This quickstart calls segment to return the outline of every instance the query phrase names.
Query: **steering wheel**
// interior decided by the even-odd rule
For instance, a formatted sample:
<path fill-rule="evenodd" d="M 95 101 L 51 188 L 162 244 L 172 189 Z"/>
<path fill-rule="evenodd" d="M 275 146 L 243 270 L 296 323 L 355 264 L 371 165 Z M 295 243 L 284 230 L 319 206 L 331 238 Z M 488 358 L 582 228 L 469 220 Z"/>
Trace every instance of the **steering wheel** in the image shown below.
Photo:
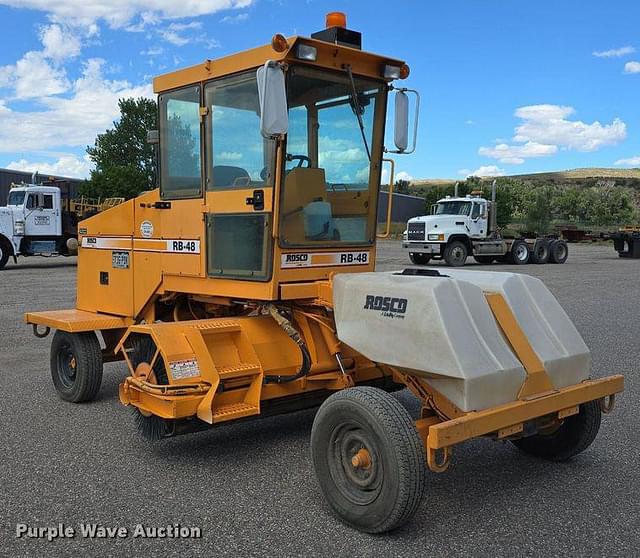
<path fill-rule="evenodd" d="M 302 155 L 297 155 L 287 154 L 285 159 L 289 162 L 296 160 L 299 161 L 297 167 L 295 168 L 301 168 L 304 162 L 308 163 L 307 164 L 306 168 L 310 168 L 311 166 L 311 160 L 308 156 Z"/>

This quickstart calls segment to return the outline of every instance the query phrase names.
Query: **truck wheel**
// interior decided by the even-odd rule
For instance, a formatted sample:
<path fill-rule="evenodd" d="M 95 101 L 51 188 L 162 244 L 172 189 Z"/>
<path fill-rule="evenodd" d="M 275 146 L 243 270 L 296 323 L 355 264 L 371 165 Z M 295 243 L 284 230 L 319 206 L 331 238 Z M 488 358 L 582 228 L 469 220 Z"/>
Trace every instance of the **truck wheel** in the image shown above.
<path fill-rule="evenodd" d="M 431 259 L 431 256 L 426 254 L 420 253 L 410 253 L 409 256 L 412 263 L 416 265 L 427 265 Z"/>
<path fill-rule="evenodd" d="M 512 441 L 514 445 L 524 452 L 540 458 L 558 462 L 565 461 L 582 452 L 589 447 L 596 437 L 601 423 L 601 409 L 599 400 L 596 400 L 580 405 L 578 414 L 567 417 L 559 427 L 551 433 L 545 434 L 541 433 L 536 435 Z"/>
<path fill-rule="evenodd" d="M 538 264 L 545 264 L 548 262 L 550 255 L 550 244 L 548 240 L 544 239 L 538 239 L 535 244 L 533 250 L 531 251 L 530 258 L 531 263 Z"/>
<path fill-rule="evenodd" d="M 9 243 L 3 239 L 0 239 L 0 270 L 5 267 L 9 259 L 10 255 L 12 251 L 9 247 Z"/>
<path fill-rule="evenodd" d="M 508 254 L 509 258 L 508 259 L 509 263 L 517 265 L 523 265 L 529 262 L 530 252 L 528 244 L 523 240 L 515 240 L 512 245 L 510 252 Z"/>
<path fill-rule="evenodd" d="M 549 259 L 551 263 L 561 264 L 565 263 L 568 257 L 568 246 L 565 240 L 558 239 L 552 242 L 550 249 L 550 254 Z"/>
<path fill-rule="evenodd" d="M 492 264 L 495 258 L 494 256 L 486 256 L 476 255 L 478 256 L 474 256 L 475 261 L 480 264 L 485 265 L 487 265 Z"/>
<path fill-rule="evenodd" d="M 462 242 L 458 241 L 454 241 L 446 245 L 444 252 L 444 259 L 448 266 L 459 267 L 464 265 L 468 256 L 468 247 Z"/>
<path fill-rule="evenodd" d="M 52 340 L 50 361 L 53 383 L 60 397 L 64 400 L 76 403 L 89 401 L 95 398 L 100 388 L 103 371 L 103 364 L 100 346 L 96 334 L 92 332 L 78 333 L 74 334 L 58 330 Z"/>
<path fill-rule="evenodd" d="M 422 441 L 408 412 L 394 397 L 379 389 L 368 387 L 354 387 L 335 393 L 322 404 L 314 420 L 311 435 L 311 451 L 315 470 L 321 490 L 333 513 L 345 523 L 364 532 L 377 533 L 389 531 L 409 521 L 419 507 L 423 494 L 426 474 L 425 451 Z"/>

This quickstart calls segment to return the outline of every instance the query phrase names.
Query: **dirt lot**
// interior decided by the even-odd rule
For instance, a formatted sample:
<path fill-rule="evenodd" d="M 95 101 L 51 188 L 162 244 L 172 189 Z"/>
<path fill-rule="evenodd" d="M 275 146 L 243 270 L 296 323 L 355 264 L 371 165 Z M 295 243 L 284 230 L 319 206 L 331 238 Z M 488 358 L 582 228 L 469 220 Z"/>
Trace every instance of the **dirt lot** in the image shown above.
<path fill-rule="evenodd" d="M 225 427 L 149 445 L 139 438 L 129 411 L 117 402 L 117 385 L 126 373 L 122 364 L 106 365 L 104 382 L 96 402 L 82 405 L 67 404 L 56 397 L 49 375 L 49 339 L 37 340 L 22 322 L 23 311 L 64 308 L 74 305 L 75 269 L 72 260 L 31 258 L 0 271 L 0 378 L 3 400 L 0 410 L 2 429 L 2 490 L 0 555 L 108 555 L 215 556 L 219 555 L 448 556 L 636 556 L 640 542 L 640 415 L 634 410 L 640 391 L 636 375 L 640 360 L 640 261 L 619 259 L 611 246 L 573 245 L 566 265 L 493 266 L 505 270 L 516 269 L 542 278 L 562 303 L 593 352 L 593 375 L 626 374 L 626 389 L 613 414 L 605 418 L 598 438 L 589 450 L 568 464 L 549 464 L 523 455 L 510 445 L 477 439 L 455 450 L 453 466 L 443 475 L 430 474 L 425 500 L 413 522 L 393 534 L 373 537 L 350 530 L 328 514 L 315 481 L 308 442 L 314 411 L 309 411 Z M 202 528 L 202 539 L 169 540 L 117 539 L 18 540 L 15 536 L 16 523 L 53 527 L 60 522 L 77 528 L 84 521 L 131 528 L 140 523 L 154 528 L 176 523 Z M 382 270 L 410 267 L 397 241 L 379 246 L 378 267 Z M 397 395 L 413 413 L 416 405 L 406 392 Z"/>

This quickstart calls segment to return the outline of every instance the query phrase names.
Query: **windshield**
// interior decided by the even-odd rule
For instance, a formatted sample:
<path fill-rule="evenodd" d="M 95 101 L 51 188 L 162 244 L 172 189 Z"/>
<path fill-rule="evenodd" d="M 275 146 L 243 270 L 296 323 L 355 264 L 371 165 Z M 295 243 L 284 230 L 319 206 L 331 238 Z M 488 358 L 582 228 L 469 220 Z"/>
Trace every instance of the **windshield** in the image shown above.
<path fill-rule="evenodd" d="M 463 201 L 449 201 L 445 202 L 441 202 L 437 204 L 436 215 L 469 215 L 470 213 L 472 203 Z"/>
<path fill-rule="evenodd" d="M 25 191 L 10 191 L 8 197 L 7 206 L 20 206 L 24 203 L 25 195 Z"/>
<path fill-rule="evenodd" d="M 375 234 L 375 214 L 380 173 L 380 158 L 387 87 L 382 83 L 353 77 L 353 85 L 347 72 L 336 73 L 301 67 L 291 67 L 288 73 L 289 128 L 286 149 L 285 175 L 281 203 L 281 242 L 285 245 L 334 244 L 342 243 L 359 244 L 372 242 Z"/>

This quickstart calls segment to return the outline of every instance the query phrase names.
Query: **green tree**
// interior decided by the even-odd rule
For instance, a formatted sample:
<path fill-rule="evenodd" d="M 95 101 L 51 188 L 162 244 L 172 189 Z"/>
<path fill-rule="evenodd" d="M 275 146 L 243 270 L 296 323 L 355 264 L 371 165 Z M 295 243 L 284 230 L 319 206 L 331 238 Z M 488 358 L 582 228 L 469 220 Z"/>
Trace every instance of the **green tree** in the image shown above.
<path fill-rule="evenodd" d="M 93 197 L 120 197 L 131 198 L 155 186 L 155 159 L 153 146 L 148 144 L 146 140 L 148 130 L 157 129 L 157 106 L 155 101 L 147 98 L 129 98 L 119 100 L 120 118 L 114 124 L 113 128 L 98 136 L 93 147 L 87 147 L 87 153 L 95 166 L 90 179 L 81 189 L 81 194 Z"/>

